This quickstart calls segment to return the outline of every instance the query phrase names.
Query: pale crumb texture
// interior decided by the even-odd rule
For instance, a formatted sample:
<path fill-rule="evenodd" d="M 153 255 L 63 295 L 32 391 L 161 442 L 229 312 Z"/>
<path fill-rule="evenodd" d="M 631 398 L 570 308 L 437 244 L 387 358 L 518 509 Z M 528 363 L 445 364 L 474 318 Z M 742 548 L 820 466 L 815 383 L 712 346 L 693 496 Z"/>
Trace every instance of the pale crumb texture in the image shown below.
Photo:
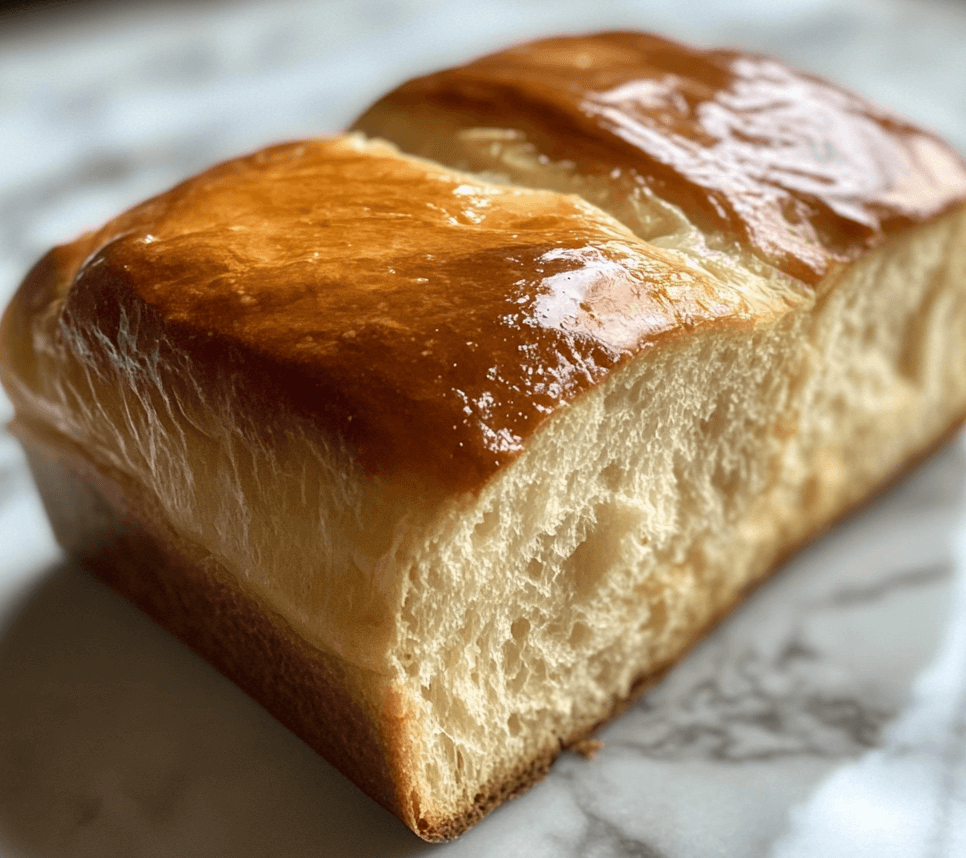
<path fill-rule="evenodd" d="M 702 333 L 642 356 L 558 417 L 531 444 L 525 455 L 471 505 L 455 504 L 440 528 L 399 565 L 409 569 L 399 637 L 390 654 L 426 733 L 414 735 L 411 759 L 427 760 L 413 775 L 414 817 L 439 820 L 439 809 L 422 797 L 446 795 L 447 816 L 475 802 L 519 763 L 581 737 L 633 691 L 635 681 L 670 662 L 792 548 L 860 501 L 961 418 L 966 406 L 966 212 L 962 211 L 895 239 L 805 294 L 717 236 L 704 236 L 676 209 L 630 183 L 576 174 L 571 164 L 547 162 L 513 132 L 462 131 L 448 152 L 436 145 L 431 155 L 459 169 L 480 171 L 494 180 L 579 194 L 618 218 L 642 238 L 673 251 L 739 290 L 759 309 L 755 324 L 742 331 Z"/>
<path fill-rule="evenodd" d="M 632 692 L 636 680 L 672 660 L 789 550 L 863 498 L 950 427 L 966 408 L 966 299 L 962 287 L 966 265 L 966 219 L 961 212 L 885 248 L 853 267 L 827 294 L 745 332 L 696 336 L 636 361 L 559 417 L 533 441 L 525 455 L 472 504 L 455 503 L 435 532 L 397 557 L 409 581 L 390 658 L 415 715 L 410 760 L 425 762 L 412 770 L 413 816 L 431 821 L 457 814 L 523 760 L 582 736 Z"/>

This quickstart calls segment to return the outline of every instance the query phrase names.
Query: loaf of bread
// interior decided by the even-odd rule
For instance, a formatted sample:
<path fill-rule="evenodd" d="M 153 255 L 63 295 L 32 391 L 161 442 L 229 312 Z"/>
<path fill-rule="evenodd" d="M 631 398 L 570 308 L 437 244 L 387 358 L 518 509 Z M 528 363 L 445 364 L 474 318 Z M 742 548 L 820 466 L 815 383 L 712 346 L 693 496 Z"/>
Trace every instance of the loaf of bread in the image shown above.
<path fill-rule="evenodd" d="M 65 548 L 222 671 L 427 841 L 452 838 L 543 776 L 562 748 L 582 740 L 656 680 L 788 554 L 927 454 L 966 417 L 966 164 L 936 138 L 844 91 L 760 56 L 689 48 L 649 35 L 607 34 L 536 42 L 405 84 L 369 109 L 346 136 L 284 144 L 214 167 L 45 256 L 27 277 L 2 322 L 3 382 L 17 410 L 12 429 L 24 444 L 58 539 Z"/>

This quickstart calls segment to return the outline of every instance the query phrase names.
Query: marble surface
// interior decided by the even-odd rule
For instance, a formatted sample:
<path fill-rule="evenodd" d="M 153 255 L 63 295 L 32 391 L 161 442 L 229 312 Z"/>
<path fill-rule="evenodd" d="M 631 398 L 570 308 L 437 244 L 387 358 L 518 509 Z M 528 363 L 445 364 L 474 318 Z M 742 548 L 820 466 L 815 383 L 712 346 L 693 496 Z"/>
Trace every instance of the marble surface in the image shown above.
<path fill-rule="evenodd" d="M 569 856 L 657 858 L 954 857 L 966 855 L 966 439 L 959 437 L 891 492 L 809 549 L 729 620 L 654 692 L 600 735 L 605 745 L 593 761 L 565 753 L 548 780 L 452 844 L 434 848 L 417 840 L 222 678 L 62 557 L 53 543 L 15 443 L 0 434 L 0 856 L 67 856 Z M 472 3 L 290 0 L 209 3 L 89 4 L 0 20 L 0 298 L 4 303 L 29 264 L 49 247 L 219 158 L 280 139 L 335 130 L 395 80 L 538 34 L 619 26 L 655 29 L 694 40 L 764 50 L 849 84 L 937 129 L 966 153 L 966 4 L 958 2 L 739 2 L 619 3 L 483 0 Z"/>

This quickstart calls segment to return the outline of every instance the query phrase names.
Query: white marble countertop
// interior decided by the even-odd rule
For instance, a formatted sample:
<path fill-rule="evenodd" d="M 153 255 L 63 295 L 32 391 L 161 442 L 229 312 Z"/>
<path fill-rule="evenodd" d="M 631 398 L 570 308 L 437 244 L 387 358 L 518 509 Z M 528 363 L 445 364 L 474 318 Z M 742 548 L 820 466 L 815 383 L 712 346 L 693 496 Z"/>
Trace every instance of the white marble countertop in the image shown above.
<path fill-rule="evenodd" d="M 0 433 L 0 856 L 233 856 L 592 856 L 596 858 L 838 858 L 959 858 L 966 855 L 966 438 L 960 437 L 884 498 L 818 542 L 750 601 L 657 689 L 601 734 L 606 746 L 593 762 L 565 753 L 546 782 L 498 811 L 459 841 L 442 847 L 425 846 L 219 676 L 116 597 L 65 561 L 53 543 L 17 448 Z M 701 42 L 760 49 L 848 84 L 936 129 L 966 153 L 966 4 L 952 0 L 658 2 L 371 0 L 209 2 L 82 5 L 0 20 L 0 301 L 5 302 L 28 267 L 44 250 L 214 161 L 276 140 L 337 130 L 377 94 L 406 77 L 530 36 L 618 26 L 657 30 Z"/>

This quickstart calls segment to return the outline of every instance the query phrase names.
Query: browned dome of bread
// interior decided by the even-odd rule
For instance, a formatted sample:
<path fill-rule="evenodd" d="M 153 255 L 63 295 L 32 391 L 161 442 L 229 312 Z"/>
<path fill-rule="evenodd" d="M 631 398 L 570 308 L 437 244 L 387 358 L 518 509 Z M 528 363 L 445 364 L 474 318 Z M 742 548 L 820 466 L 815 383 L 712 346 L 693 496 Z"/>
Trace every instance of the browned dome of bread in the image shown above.
<path fill-rule="evenodd" d="M 749 246 L 761 259 L 813 285 L 837 262 L 851 262 L 891 233 L 936 216 L 966 193 L 966 170 L 961 159 L 936 137 L 834 85 L 763 56 L 728 50 L 699 49 L 650 34 L 614 32 L 584 36 L 546 39 L 501 51 L 470 63 L 409 81 L 379 100 L 354 123 L 369 135 L 395 141 L 403 150 L 451 161 L 454 153 L 448 140 L 462 130 L 493 128 L 520 132 L 542 157 L 573 162 L 582 174 L 626 171 L 651 192 L 682 209 L 701 230 L 722 233 Z"/>
<path fill-rule="evenodd" d="M 653 36 L 609 34 L 537 42 L 406 84 L 367 111 L 349 136 L 286 144 L 216 166 L 46 256 L 28 276 L 3 320 L 2 377 L 57 537 L 72 553 L 216 665 L 422 837 L 447 840 L 541 777 L 562 747 L 580 740 L 655 680 L 792 550 L 879 489 L 938 443 L 966 415 L 966 166 L 936 138 L 824 82 L 754 55 L 688 48 Z"/>
<path fill-rule="evenodd" d="M 741 324 L 754 310 L 741 295 L 659 248 L 644 243 L 578 198 L 484 183 L 429 163 L 403 158 L 389 146 L 341 138 L 285 144 L 215 167 L 126 213 L 64 253 L 74 256 L 59 281 L 61 289 L 73 284 L 64 309 L 63 330 L 78 339 L 113 338 L 120 316 L 155 316 L 164 337 L 191 354 L 197 365 L 224 373 L 236 359 L 303 415 L 346 440 L 369 472 L 389 477 L 406 472 L 453 490 L 473 490 L 513 457 L 540 423 L 627 358 L 658 340 L 713 321 Z"/>

